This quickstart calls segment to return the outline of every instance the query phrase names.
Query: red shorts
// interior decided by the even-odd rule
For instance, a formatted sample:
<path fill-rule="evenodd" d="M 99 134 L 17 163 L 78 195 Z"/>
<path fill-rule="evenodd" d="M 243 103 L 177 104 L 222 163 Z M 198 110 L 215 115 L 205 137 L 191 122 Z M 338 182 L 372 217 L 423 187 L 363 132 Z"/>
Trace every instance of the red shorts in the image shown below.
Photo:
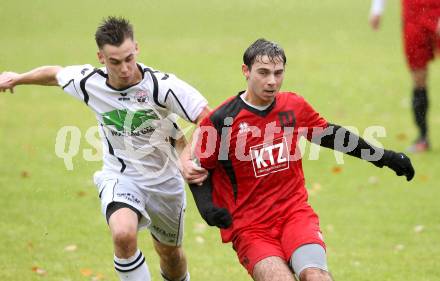
<path fill-rule="evenodd" d="M 436 49 L 440 50 L 440 39 L 438 35 L 433 31 L 428 29 L 422 25 L 418 23 L 414 22 L 406 21 L 403 27 L 403 36 L 405 55 L 408 65 L 411 70 L 423 69 L 427 67 L 428 62 L 434 58 Z"/>
<path fill-rule="evenodd" d="M 251 226 L 240 232 L 233 240 L 233 246 L 238 256 L 240 263 L 247 269 L 248 273 L 252 276 L 253 271 L 255 264 L 267 257 L 276 256 L 281 258 L 288 262 L 294 251 L 299 247 L 305 244 L 321 244 L 325 250 L 325 246 L 319 226 L 319 221 L 318 217 L 309 205 L 303 208 L 298 210 L 288 218 L 282 218 L 274 219 L 271 225 L 266 226 L 258 225 Z"/>

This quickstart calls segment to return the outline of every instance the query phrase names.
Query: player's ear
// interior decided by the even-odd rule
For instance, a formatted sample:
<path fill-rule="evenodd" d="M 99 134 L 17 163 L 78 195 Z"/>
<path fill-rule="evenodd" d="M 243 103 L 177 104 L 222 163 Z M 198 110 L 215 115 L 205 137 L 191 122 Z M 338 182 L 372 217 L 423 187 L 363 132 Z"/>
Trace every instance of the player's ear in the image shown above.
<path fill-rule="evenodd" d="M 102 50 L 98 50 L 97 55 L 98 59 L 101 64 L 104 64 L 105 63 L 104 58 L 104 54 L 103 56 Z"/>
<path fill-rule="evenodd" d="M 137 55 L 138 54 L 140 49 L 139 48 L 138 42 L 135 42 L 135 54 Z"/>
<path fill-rule="evenodd" d="M 250 71 L 250 70 L 246 64 L 242 64 L 242 72 L 246 79 L 247 80 L 249 79 Z"/>

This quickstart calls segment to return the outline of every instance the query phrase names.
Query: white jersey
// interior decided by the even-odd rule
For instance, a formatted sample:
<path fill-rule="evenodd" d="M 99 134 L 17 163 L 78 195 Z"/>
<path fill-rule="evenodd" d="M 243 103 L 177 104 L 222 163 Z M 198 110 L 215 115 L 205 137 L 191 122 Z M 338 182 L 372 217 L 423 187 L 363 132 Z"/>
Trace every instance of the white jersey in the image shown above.
<path fill-rule="evenodd" d="M 138 84 L 122 89 L 116 89 L 108 84 L 108 75 L 105 67 L 98 69 L 90 65 L 69 66 L 62 69 L 57 75 L 58 84 L 69 94 L 81 100 L 95 112 L 103 145 L 103 170 L 108 172 L 119 173 L 148 185 L 156 185 L 180 174 L 176 161 L 176 155 L 172 145 L 178 129 L 176 122 L 178 115 L 188 121 L 193 122 L 207 105 L 206 99 L 194 88 L 175 76 L 154 70 L 142 64 L 138 64 L 138 68 L 142 72 L 143 78 Z"/>

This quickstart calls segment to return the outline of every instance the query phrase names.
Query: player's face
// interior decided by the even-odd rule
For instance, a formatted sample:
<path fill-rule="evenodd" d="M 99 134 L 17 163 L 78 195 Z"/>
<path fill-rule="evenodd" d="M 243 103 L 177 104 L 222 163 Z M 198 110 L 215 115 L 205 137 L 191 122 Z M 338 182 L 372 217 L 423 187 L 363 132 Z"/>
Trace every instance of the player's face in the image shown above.
<path fill-rule="evenodd" d="M 271 103 L 280 89 L 284 78 L 284 64 L 282 58 L 271 60 L 267 56 L 257 57 L 250 70 L 246 65 L 243 64 L 242 69 L 243 73 L 245 76 L 248 84 L 247 91 L 251 102 L 255 105 L 267 105 Z"/>
<path fill-rule="evenodd" d="M 117 88 L 123 88 L 135 84 L 140 81 L 142 75 L 139 70 L 136 63 L 136 57 L 138 53 L 138 47 L 136 42 L 129 38 L 128 38 L 119 46 L 115 46 L 107 44 L 103 46 L 103 48 L 99 50 L 98 55 L 99 61 L 106 66 L 108 72 L 110 85 L 111 85 Z"/>

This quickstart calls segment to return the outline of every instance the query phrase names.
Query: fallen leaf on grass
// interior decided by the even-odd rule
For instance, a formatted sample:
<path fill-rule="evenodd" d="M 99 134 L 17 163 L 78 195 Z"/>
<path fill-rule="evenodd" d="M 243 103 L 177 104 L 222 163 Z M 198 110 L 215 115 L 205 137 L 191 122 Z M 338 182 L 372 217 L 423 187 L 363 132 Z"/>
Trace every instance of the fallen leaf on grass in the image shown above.
<path fill-rule="evenodd" d="M 22 171 L 20 175 L 22 179 L 23 178 L 29 178 L 30 177 L 30 173 L 27 171 Z"/>
<path fill-rule="evenodd" d="M 64 248 L 65 251 L 68 252 L 73 252 L 77 250 L 77 245 L 73 244 L 71 245 L 69 245 Z"/>
<path fill-rule="evenodd" d="M 43 276 L 47 275 L 47 272 L 43 269 L 36 266 L 35 266 L 31 268 L 32 272 L 34 272 L 38 275 Z"/>
<path fill-rule="evenodd" d="M 326 230 L 329 232 L 334 232 L 334 226 L 331 224 L 330 224 L 326 226 Z"/>
<path fill-rule="evenodd" d="M 90 269 L 84 268 L 86 269 L 80 269 L 81 276 L 82 275 L 86 277 L 88 277 L 92 275 L 93 273 L 94 272 Z"/>
<path fill-rule="evenodd" d="M 397 140 L 402 141 L 403 141 L 407 140 L 407 135 L 404 133 L 400 133 L 396 135 Z"/>
<path fill-rule="evenodd" d="M 318 191 L 321 190 L 322 187 L 321 184 L 316 182 L 317 183 L 313 183 L 312 186 L 312 190 Z"/>
<path fill-rule="evenodd" d="M 414 231 L 417 233 L 419 233 L 423 231 L 424 230 L 424 226 L 422 225 L 417 225 L 414 227 Z"/>
<path fill-rule="evenodd" d="M 378 184 L 379 180 L 378 178 L 374 176 L 370 176 L 368 179 L 368 183 L 372 185 Z"/>
<path fill-rule="evenodd" d="M 313 196 L 317 194 L 316 193 L 320 191 L 322 187 L 320 183 L 313 183 L 311 189 L 308 190 L 309 195 Z"/>
<path fill-rule="evenodd" d="M 426 175 L 420 175 L 419 177 L 422 182 L 427 182 L 429 179 L 430 178 Z"/>
<path fill-rule="evenodd" d="M 34 155 L 35 153 L 35 149 L 32 145 L 28 144 L 26 144 L 22 146 L 22 148 L 26 153 L 27 151 L 28 155 Z"/>
<path fill-rule="evenodd" d="M 84 191 L 79 191 L 78 193 L 77 191 L 77 196 L 80 197 L 84 197 L 88 194 Z"/>
<path fill-rule="evenodd" d="M 399 244 L 394 247 L 396 248 L 394 248 L 396 252 L 402 251 L 405 247 L 403 244 Z"/>
<path fill-rule="evenodd" d="M 332 169 L 332 173 L 334 174 L 338 174 L 342 172 L 342 168 L 338 166 L 334 166 Z"/>
<path fill-rule="evenodd" d="M 195 240 L 196 240 L 197 243 L 202 244 L 206 241 L 205 240 L 204 238 L 200 236 L 196 236 Z"/>

